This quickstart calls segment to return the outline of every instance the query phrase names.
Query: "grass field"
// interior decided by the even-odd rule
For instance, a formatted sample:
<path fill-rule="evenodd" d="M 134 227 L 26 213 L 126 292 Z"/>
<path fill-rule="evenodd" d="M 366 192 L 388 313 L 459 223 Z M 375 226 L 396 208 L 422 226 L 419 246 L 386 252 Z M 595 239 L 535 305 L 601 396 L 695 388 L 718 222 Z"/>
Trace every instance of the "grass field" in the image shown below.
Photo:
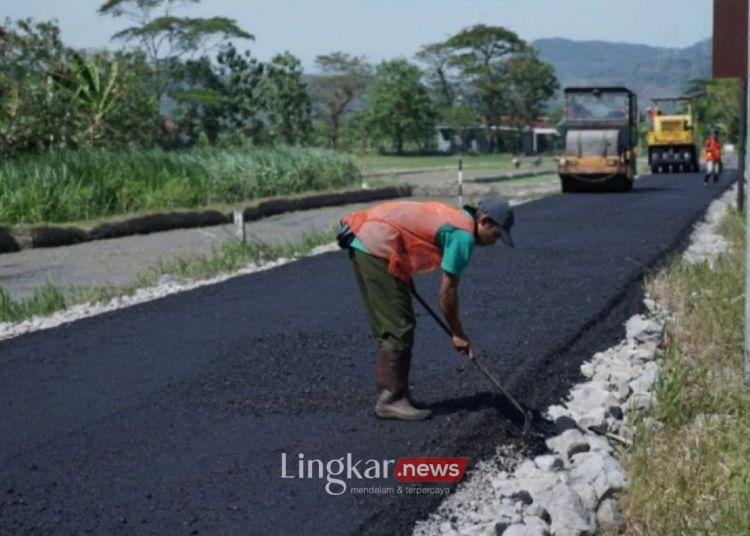
<path fill-rule="evenodd" d="M 659 404 L 652 414 L 665 425 L 661 432 L 651 432 L 642 426 L 627 464 L 632 483 L 622 498 L 628 524 L 626 534 L 695 534 L 730 535 L 750 534 L 750 394 L 743 384 L 744 231 L 743 216 L 731 211 L 723 226 L 723 233 L 732 241 L 733 249 L 718 260 L 713 270 L 705 263 L 693 265 L 677 259 L 661 274 L 648 283 L 648 290 L 674 314 L 668 327 L 662 374 L 655 390 Z"/>
<path fill-rule="evenodd" d="M 363 174 L 398 172 L 423 169 L 458 169 L 458 161 L 460 157 L 463 161 L 463 169 L 469 171 L 474 170 L 501 171 L 510 171 L 514 169 L 512 162 L 512 155 L 507 153 L 497 154 L 469 155 L 459 156 L 455 155 L 445 156 L 441 155 L 429 156 L 392 156 L 372 155 L 360 156 L 357 160 Z M 532 158 L 522 157 L 521 170 L 528 170 Z M 555 159 L 547 155 L 544 159 L 545 166 L 552 167 Z"/>
<path fill-rule="evenodd" d="M 89 150 L 54 152 L 39 156 L 19 158 L 0 164 L 0 222 L 7 224 L 59 223 L 94 219 L 113 215 L 165 209 L 202 207 L 222 203 L 234 203 L 263 197 L 336 188 L 359 184 L 360 174 L 353 158 L 343 154 L 324 150 L 300 148 L 277 148 L 273 149 L 195 149 L 188 151 L 93 151 Z"/>

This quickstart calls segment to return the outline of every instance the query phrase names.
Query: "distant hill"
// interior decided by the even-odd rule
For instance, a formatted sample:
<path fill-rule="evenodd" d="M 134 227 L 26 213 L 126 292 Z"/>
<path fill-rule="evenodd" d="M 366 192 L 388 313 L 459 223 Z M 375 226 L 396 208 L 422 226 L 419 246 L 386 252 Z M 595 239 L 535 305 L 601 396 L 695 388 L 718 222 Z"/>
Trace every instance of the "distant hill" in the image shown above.
<path fill-rule="evenodd" d="M 709 38 L 689 47 L 680 49 L 600 41 L 576 41 L 559 38 L 533 40 L 532 45 L 539 51 L 541 58 L 554 66 L 561 86 L 612 85 L 624 86 L 638 93 L 639 108 L 644 109 L 649 105 L 651 97 L 681 95 L 688 80 L 698 78 L 711 78 L 712 46 Z"/>

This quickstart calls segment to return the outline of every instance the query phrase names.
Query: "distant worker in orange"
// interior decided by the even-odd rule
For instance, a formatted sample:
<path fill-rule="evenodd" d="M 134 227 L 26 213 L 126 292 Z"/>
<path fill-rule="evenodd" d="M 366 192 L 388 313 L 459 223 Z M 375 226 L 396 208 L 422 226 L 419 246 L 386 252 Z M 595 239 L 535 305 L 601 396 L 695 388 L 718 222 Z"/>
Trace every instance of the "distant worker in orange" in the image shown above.
<path fill-rule="evenodd" d="M 718 130 L 713 129 L 710 134 L 704 145 L 704 159 L 706 163 L 706 174 L 704 180 L 704 185 L 708 185 L 712 176 L 714 185 L 718 182 L 722 164 L 721 161 L 721 145 L 718 136 Z"/>

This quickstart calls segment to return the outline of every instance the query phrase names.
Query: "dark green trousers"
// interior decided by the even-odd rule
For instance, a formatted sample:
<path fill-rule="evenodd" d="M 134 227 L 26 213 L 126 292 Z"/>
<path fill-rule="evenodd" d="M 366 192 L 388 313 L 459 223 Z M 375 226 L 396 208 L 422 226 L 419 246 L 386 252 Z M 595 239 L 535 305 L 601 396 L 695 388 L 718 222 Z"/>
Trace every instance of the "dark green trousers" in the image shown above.
<path fill-rule="evenodd" d="M 402 353 L 410 353 L 413 345 L 416 320 L 412 304 L 412 297 L 409 284 L 391 275 L 387 269 L 387 261 L 354 249 L 350 247 L 349 254 L 372 331 L 380 350 Z"/>

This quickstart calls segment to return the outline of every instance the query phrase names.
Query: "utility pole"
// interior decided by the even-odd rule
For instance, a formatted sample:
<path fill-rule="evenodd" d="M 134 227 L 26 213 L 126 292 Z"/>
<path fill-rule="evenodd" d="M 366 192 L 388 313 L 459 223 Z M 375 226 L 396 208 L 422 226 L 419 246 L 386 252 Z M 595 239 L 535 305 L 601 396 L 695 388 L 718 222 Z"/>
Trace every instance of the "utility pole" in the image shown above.
<path fill-rule="evenodd" d="M 738 142 L 738 172 L 738 209 L 744 209 L 745 219 L 745 281 L 744 342 L 743 346 L 744 362 L 744 381 L 746 388 L 750 387 L 750 235 L 750 210 L 747 206 L 745 195 L 747 188 L 745 175 L 750 167 L 750 135 L 749 113 L 750 105 L 748 101 L 748 75 L 750 71 L 750 41 L 748 37 L 750 25 L 750 8 L 748 0 L 713 0 L 713 78 L 735 78 L 741 81 L 742 93 L 740 101 L 740 138 Z"/>
<path fill-rule="evenodd" d="M 739 106 L 740 110 L 738 154 L 738 172 L 739 178 L 737 192 L 737 210 L 742 214 L 745 206 L 745 170 L 747 169 L 745 159 L 748 152 L 747 148 L 748 124 L 748 81 L 742 78 L 739 91 Z"/>
<path fill-rule="evenodd" d="M 745 208 L 745 282 L 745 293 L 744 358 L 744 383 L 746 387 L 750 387 L 750 300 L 747 295 L 750 287 L 750 209 Z M 748 76 L 750 72 L 750 39 L 746 40 L 745 46 L 747 57 L 742 85 L 743 96 L 742 111 L 744 115 L 741 122 L 744 140 L 742 140 L 744 155 L 740 155 L 743 161 L 739 167 L 743 173 L 739 176 L 740 190 L 744 189 L 746 171 L 750 168 L 750 148 L 748 132 L 750 132 L 749 115 L 750 104 L 748 102 Z M 747 19 L 748 24 L 746 28 L 750 28 L 750 10 L 748 10 Z"/>

